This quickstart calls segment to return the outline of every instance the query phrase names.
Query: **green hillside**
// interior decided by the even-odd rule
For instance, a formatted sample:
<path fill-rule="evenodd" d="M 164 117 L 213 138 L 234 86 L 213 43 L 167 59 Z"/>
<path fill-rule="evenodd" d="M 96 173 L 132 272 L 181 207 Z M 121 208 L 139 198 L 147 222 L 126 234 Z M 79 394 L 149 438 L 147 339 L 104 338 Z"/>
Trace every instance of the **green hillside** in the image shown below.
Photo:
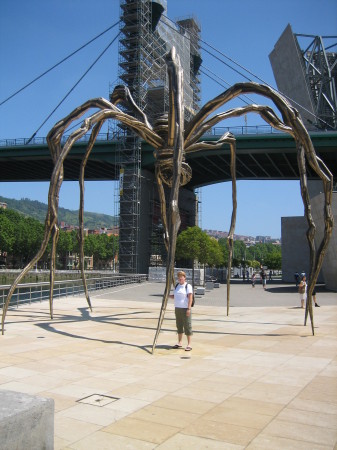
<path fill-rule="evenodd" d="M 47 212 L 47 204 L 37 201 L 30 200 L 26 198 L 19 200 L 11 199 L 0 196 L 0 202 L 4 202 L 8 204 L 8 208 L 14 210 L 27 216 L 32 217 L 43 223 L 45 220 Z M 84 211 L 84 224 L 85 228 L 93 229 L 102 228 L 111 228 L 117 224 L 117 220 L 114 216 Z M 78 224 L 78 211 L 74 211 L 59 207 L 58 223 L 63 221 L 67 224 L 77 226 Z"/>

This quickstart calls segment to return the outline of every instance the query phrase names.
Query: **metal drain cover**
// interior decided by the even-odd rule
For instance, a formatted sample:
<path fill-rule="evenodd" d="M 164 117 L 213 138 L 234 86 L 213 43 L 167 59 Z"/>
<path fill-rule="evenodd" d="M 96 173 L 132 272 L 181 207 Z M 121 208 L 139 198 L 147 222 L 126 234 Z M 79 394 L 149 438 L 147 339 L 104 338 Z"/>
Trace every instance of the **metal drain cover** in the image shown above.
<path fill-rule="evenodd" d="M 98 394 L 93 394 L 89 396 L 76 401 L 82 403 L 88 404 L 101 407 L 113 402 L 114 402 L 120 399 L 119 398 Z"/>

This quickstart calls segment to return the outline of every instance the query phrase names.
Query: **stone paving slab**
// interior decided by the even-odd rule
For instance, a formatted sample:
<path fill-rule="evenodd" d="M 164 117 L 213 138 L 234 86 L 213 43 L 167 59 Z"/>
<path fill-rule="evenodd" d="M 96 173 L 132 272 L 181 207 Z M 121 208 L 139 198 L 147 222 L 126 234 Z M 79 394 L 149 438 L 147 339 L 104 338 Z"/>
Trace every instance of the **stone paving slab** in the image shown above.
<path fill-rule="evenodd" d="M 193 308 L 193 351 L 187 352 L 170 348 L 176 343 L 174 311 L 173 304 L 169 303 L 155 355 L 151 351 L 164 285 L 159 283 L 146 283 L 115 288 L 92 296 L 93 312 L 88 311 L 84 297 L 71 297 L 55 300 L 54 319 L 50 321 L 48 301 L 8 310 L 4 336 L 0 336 L 0 389 L 16 391 L 53 399 L 55 403 L 55 449 L 223 449 L 333 449 L 337 443 L 337 294 L 320 290 L 317 298 L 322 308 L 314 308 L 315 337 L 311 335 L 311 325 L 303 326 L 304 312 L 299 306 L 299 299 L 294 286 L 272 284 L 265 292 L 259 284 L 253 290 L 249 284 L 232 284 L 230 315 L 226 316 L 225 285 L 206 293 L 204 299 Z M 114 401 L 97 401 L 113 397 Z"/>

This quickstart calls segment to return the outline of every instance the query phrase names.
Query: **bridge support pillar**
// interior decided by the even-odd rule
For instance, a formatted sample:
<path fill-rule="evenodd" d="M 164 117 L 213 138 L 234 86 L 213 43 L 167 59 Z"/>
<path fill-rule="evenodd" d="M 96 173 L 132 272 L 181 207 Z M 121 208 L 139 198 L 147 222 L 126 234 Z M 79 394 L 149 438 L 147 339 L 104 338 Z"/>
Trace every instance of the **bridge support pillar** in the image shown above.
<path fill-rule="evenodd" d="M 137 250 L 137 268 L 138 273 L 148 273 L 148 269 L 150 265 L 161 265 L 165 264 L 166 251 L 163 238 L 163 229 L 161 219 L 159 196 L 154 174 L 142 168 L 141 172 L 140 191 L 139 200 L 140 198 L 138 241 L 135 247 Z M 180 188 L 179 205 L 181 220 L 181 225 L 180 230 L 196 225 L 196 198 L 194 190 L 186 188 Z M 122 265 L 120 272 L 124 271 Z"/>
<path fill-rule="evenodd" d="M 285 282 L 294 282 L 294 273 L 304 271 L 308 276 L 310 264 L 310 257 L 306 233 L 308 226 L 305 216 L 297 217 L 282 217 L 282 280 Z M 318 282 L 324 282 L 327 288 L 337 292 L 337 280 L 336 276 L 337 270 L 337 257 L 336 253 L 337 241 L 337 192 L 333 192 L 332 199 L 332 212 L 334 216 L 335 222 L 332 234 L 318 280 Z M 317 249 L 322 239 L 324 231 L 324 216 L 323 212 L 324 198 L 322 181 L 308 181 L 308 187 L 311 200 L 312 213 L 316 228 L 315 242 Z"/>

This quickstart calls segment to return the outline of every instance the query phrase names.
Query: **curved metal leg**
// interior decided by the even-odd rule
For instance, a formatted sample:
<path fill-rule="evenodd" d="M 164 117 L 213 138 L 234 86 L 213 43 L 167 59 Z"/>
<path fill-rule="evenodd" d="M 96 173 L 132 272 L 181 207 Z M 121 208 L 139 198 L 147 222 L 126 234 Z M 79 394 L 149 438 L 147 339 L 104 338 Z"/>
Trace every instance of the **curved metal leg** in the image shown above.
<path fill-rule="evenodd" d="M 178 205 L 179 193 L 179 180 L 175 187 L 172 190 L 169 208 L 168 220 L 169 226 L 169 241 L 167 262 L 166 271 L 166 282 L 165 289 L 163 297 L 161 309 L 158 321 L 157 329 L 155 335 L 152 348 L 152 353 L 154 353 L 158 338 L 164 318 L 165 314 L 172 281 L 174 277 L 174 271 L 175 253 L 177 236 L 180 225 L 180 217 Z"/>
<path fill-rule="evenodd" d="M 59 194 L 62 185 L 64 172 L 63 165 L 60 165 L 59 172 L 56 172 L 54 176 L 56 183 L 51 183 L 49 194 L 49 202 L 48 213 L 52 219 L 48 221 L 51 230 L 52 242 L 51 252 L 50 257 L 50 272 L 49 279 L 50 277 L 49 298 L 50 316 L 53 320 L 53 300 L 54 286 L 56 265 L 56 261 L 57 245 L 59 237 L 58 216 Z"/>
<path fill-rule="evenodd" d="M 169 237 L 168 228 L 167 217 L 166 202 L 164 188 L 161 178 L 159 174 L 158 168 L 156 165 L 155 169 L 155 173 L 158 191 L 160 204 L 161 211 L 161 215 L 162 223 L 164 231 L 164 243 L 167 251 L 168 251 L 169 245 Z"/>
<path fill-rule="evenodd" d="M 52 248 L 50 260 L 50 292 L 49 296 L 50 316 L 52 320 L 53 318 L 53 295 L 55 278 L 56 260 L 56 254 L 57 244 L 59 236 L 59 227 L 55 224 L 52 231 Z"/>
<path fill-rule="evenodd" d="M 180 183 L 184 148 L 183 135 L 183 120 L 182 97 L 182 71 L 179 59 L 175 53 L 175 48 L 167 57 L 170 90 L 173 94 L 170 98 L 170 113 L 168 127 L 168 147 L 174 149 L 173 154 L 172 168 L 173 170 L 172 183 L 170 195 L 168 217 L 168 253 L 166 269 L 166 284 L 160 314 L 152 348 L 152 354 L 154 352 L 164 317 L 171 285 L 174 275 L 175 251 L 178 231 L 181 224 L 178 204 Z M 164 206 L 162 203 L 160 211 L 164 211 Z M 161 203 L 166 200 L 161 198 Z M 166 220 L 163 216 L 162 221 Z"/>
<path fill-rule="evenodd" d="M 90 138 L 84 157 L 81 163 L 79 180 L 80 192 L 79 220 L 79 232 L 78 236 L 79 240 L 79 260 L 81 276 L 83 284 L 84 290 L 85 295 L 87 303 L 92 312 L 92 307 L 88 290 L 87 283 L 84 270 L 84 182 L 85 168 L 89 157 L 97 136 L 102 126 L 103 122 L 98 122 L 94 127 L 92 132 Z"/>
<path fill-rule="evenodd" d="M 229 249 L 228 261 L 227 280 L 227 316 L 229 315 L 230 297 L 230 286 L 231 268 L 233 251 L 234 241 L 234 234 L 236 222 L 237 204 L 236 176 L 236 151 L 235 140 L 231 141 L 233 142 L 229 142 L 231 155 L 231 167 L 232 189 L 232 202 L 233 208 L 232 212 L 231 223 L 228 237 Z"/>
<path fill-rule="evenodd" d="M 53 172 L 51 179 L 48 196 L 48 209 L 45 222 L 45 228 L 43 240 L 39 250 L 35 256 L 27 265 L 13 283 L 9 291 L 4 305 L 2 319 L 2 334 L 4 334 L 4 326 L 6 314 L 13 294 L 16 290 L 17 286 L 23 278 L 34 266 L 42 257 L 48 245 L 49 240 L 52 235 L 51 269 L 50 267 L 50 297 L 49 301 L 51 318 L 52 316 L 53 292 L 55 265 L 56 249 L 58 234 L 57 222 L 58 212 L 58 197 L 63 179 L 63 164 L 64 160 L 71 148 L 71 145 L 65 145 L 61 152 L 55 151 L 56 145 L 52 151 L 52 156 L 56 159 Z"/>
<path fill-rule="evenodd" d="M 314 240 L 316 229 L 312 216 L 311 211 L 310 199 L 308 191 L 307 182 L 307 177 L 305 161 L 305 155 L 303 146 L 299 146 L 298 151 L 298 164 L 300 176 L 301 195 L 304 206 L 305 211 L 305 215 L 308 223 L 307 238 L 309 246 L 310 254 L 310 264 L 309 283 L 312 284 L 312 277 L 314 268 L 316 253 L 316 249 Z M 306 307 L 305 318 L 309 312 L 311 323 L 312 333 L 314 336 L 314 329 L 313 314 L 311 300 L 311 296 L 308 291 L 306 302 Z"/>
<path fill-rule="evenodd" d="M 333 215 L 331 209 L 331 195 L 333 183 L 333 178 L 329 181 L 323 180 L 324 196 L 325 201 L 324 206 L 324 216 L 325 220 L 324 235 L 320 245 L 315 255 L 315 259 L 313 259 L 313 264 L 310 270 L 308 291 L 306 308 L 305 313 L 304 326 L 307 322 L 308 313 L 311 320 L 312 327 L 313 323 L 312 315 L 313 317 L 312 300 L 312 293 L 315 287 L 319 273 L 321 269 L 332 231 L 333 227 Z M 313 332 L 314 335 L 314 329 Z"/>
<path fill-rule="evenodd" d="M 26 266 L 14 281 L 12 284 L 7 296 L 5 303 L 3 307 L 2 320 L 2 335 L 4 335 L 4 328 L 5 320 L 8 308 L 12 297 L 17 287 L 20 282 L 29 271 L 33 269 L 33 268 L 41 258 L 45 252 L 47 248 L 49 241 L 57 222 L 57 214 L 55 218 L 56 209 L 54 203 L 52 208 L 48 208 L 47 214 L 45 222 L 45 227 L 44 236 L 40 248 L 37 253 L 34 257 Z M 51 199 L 54 192 L 56 191 L 51 186 L 49 190 L 49 199 Z M 53 281 L 52 269 L 50 273 L 51 281 L 51 286 Z M 52 299 L 49 304 L 52 305 Z M 54 234 L 53 236 L 53 243 L 54 241 Z"/>
<path fill-rule="evenodd" d="M 47 247 L 48 243 L 49 238 L 44 241 L 38 253 L 34 257 L 26 266 L 13 282 L 7 295 L 6 300 L 3 306 L 2 319 L 2 335 L 4 335 L 5 327 L 5 322 L 6 316 L 11 299 L 16 289 L 20 282 L 29 271 L 32 270 L 37 263 L 43 255 Z"/>

